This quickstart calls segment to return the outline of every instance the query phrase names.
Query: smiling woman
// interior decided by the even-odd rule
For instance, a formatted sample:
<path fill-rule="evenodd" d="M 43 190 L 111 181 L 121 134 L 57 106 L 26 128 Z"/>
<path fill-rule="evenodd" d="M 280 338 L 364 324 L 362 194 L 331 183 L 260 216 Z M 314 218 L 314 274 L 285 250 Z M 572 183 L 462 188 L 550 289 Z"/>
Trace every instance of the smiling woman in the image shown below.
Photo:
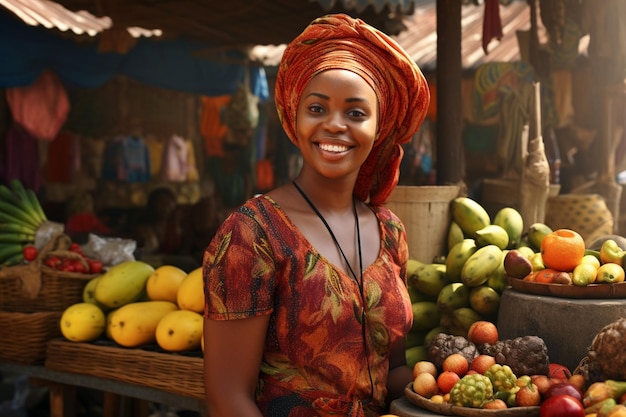
<path fill-rule="evenodd" d="M 276 77 L 275 100 L 282 126 L 302 157 L 302 168 L 293 181 L 247 201 L 224 221 L 205 252 L 203 270 L 205 294 L 204 351 L 206 399 L 209 415 L 230 416 L 239 415 L 285 417 L 340 416 L 362 417 L 382 415 L 413 378 L 405 356 L 405 339 L 412 323 L 412 309 L 406 285 L 408 247 L 403 222 L 384 204 L 398 182 L 403 143 L 407 143 L 423 121 L 429 102 L 429 91 L 421 71 L 395 41 L 361 20 L 340 14 L 318 18 L 287 46 Z"/>

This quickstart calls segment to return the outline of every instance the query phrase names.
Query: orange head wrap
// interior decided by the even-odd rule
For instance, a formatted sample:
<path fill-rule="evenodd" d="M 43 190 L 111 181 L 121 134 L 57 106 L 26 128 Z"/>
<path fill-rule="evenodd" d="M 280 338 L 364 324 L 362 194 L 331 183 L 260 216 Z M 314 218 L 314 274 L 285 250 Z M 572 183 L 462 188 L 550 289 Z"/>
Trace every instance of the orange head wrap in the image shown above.
<path fill-rule="evenodd" d="M 428 85 L 419 68 L 402 48 L 390 37 L 359 19 L 354 19 L 342 13 L 321 17 L 315 20 L 286 47 L 278 70 L 275 89 L 275 102 L 282 125 L 291 141 L 296 143 L 296 113 L 303 90 L 315 75 L 330 69 L 347 69 L 359 75 L 375 90 L 379 103 L 379 116 L 378 137 L 370 154 L 360 170 L 354 192 L 357 198 L 378 205 L 386 201 L 399 179 L 399 168 L 403 153 L 401 144 L 408 142 L 424 120 L 430 100 Z"/>

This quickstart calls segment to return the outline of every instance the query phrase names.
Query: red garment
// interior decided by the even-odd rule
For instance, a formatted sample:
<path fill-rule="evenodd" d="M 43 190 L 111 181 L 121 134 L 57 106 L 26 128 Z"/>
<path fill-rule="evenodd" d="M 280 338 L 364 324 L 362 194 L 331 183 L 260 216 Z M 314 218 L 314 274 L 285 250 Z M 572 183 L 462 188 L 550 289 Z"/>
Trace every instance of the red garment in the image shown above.
<path fill-rule="evenodd" d="M 224 120 L 224 113 L 231 99 L 230 94 L 216 97 L 202 97 L 202 110 L 200 124 L 200 133 L 204 140 L 204 150 L 206 156 L 224 157 L 223 141 L 228 129 Z"/>
<path fill-rule="evenodd" d="M 110 234 L 110 229 L 100 221 L 100 220 L 94 213 L 81 213 L 68 218 L 65 225 L 65 231 L 69 234 L 88 233 L 92 233 L 106 235 Z"/>
<path fill-rule="evenodd" d="M 482 46 L 485 54 L 488 54 L 488 46 L 491 40 L 495 38 L 501 41 L 503 34 L 502 25 L 500 16 L 499 5 L 499 0 L 485 0 L 484 8 L 483 27 Z"/>
<path fill-rule="evenodd" d="M 44 70 L 32 85 L 24 87 L 6 88 L 6 97 L 14 121 L 20 124 L 33 136 L 38 139 L 51 141 L 56 137 L 66 120 L 70 107 L 69 100 L 64 87 L 57 75 L 50 70 Z"/>
<path fill-rule="evenodd" d="M 226 219 L 207 248 L 203 262 L 206 300 L 205 315 L 214 320 L 233 320 L 262 315 L 271 315 L 263 356 L 257 401 L 263 415 L 296 417 L 323 416 L 345 417 L 381 415 L 385 401 L 389 350 L 391 345 L 403 339 L 411 327 L 413 317 L 405 280 L 408 251 L 406 233 L 400 220 L 388 209 L 382 206 L 372 206 L 380 225 L 380 250 L 378 258 L 363 271 L 364 297 L 368 304 L 366 326 L 368 349 L 364 349 L 360 312 L 363 306 L 357 282 L 325 259 L 309 242 L 276 203 L 269 196 L 260 196 L 250 200 Z M 374 391 L 371 402 L 364 401 L 372 393 L 368 363 L 374 383 Z"/>

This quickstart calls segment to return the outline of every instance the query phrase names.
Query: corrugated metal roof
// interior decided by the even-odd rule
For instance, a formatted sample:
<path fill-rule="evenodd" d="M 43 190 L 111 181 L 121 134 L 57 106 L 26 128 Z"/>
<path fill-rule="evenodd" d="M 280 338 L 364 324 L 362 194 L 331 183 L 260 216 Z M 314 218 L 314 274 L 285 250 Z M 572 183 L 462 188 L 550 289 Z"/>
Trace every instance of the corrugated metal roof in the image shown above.
<path fill-rule="evenodd" d="M 82 11 L 72 12 L 59 4 L 48 0 L 0 0 L 0 4 L 14 13 L 27 24 L 33 26 L 41 25 L 49 29 L 56 27 L 58 29 L 64 32 L 69 30 L 78 35 L 86 34 L 93 36 L 111 27 L 113 22 L 108 16 L 97 17 L 86 11 Z"/>

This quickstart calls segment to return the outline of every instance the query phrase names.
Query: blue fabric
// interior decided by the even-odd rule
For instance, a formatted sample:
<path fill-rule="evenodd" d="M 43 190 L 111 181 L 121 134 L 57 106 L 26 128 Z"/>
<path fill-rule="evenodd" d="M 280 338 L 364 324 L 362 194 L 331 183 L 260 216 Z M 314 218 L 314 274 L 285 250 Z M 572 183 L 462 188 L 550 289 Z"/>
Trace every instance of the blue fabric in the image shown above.
<path fill-rule="evenodd" d="M 141 38 L 127 54 L 109 53 L 98 53 L 96 41 L 80 43 L 59 36 L 46 28 L 28 26 L 9 12 L 0 8 L 0 88 L 17 87 L 31 85 L 44 69 L 51 68 L 68 87 L 91 88 L 98 87 L 117 75 L 123 75 L 141 82 L 159 87 L 207 96 L 217 96 L 235 93 L 238 83 L 244 79 L 244 66 L 231 61 L 243 61 L 244 57 L 240 51 L 219 52 L 207 58 L 211 46 L 197 42 L 177 40 L 160 40 Z M 268 100 L 269 89 L 264 67 L 250 66 L 250 79 L 252 92 L 261 100 Z"/>

